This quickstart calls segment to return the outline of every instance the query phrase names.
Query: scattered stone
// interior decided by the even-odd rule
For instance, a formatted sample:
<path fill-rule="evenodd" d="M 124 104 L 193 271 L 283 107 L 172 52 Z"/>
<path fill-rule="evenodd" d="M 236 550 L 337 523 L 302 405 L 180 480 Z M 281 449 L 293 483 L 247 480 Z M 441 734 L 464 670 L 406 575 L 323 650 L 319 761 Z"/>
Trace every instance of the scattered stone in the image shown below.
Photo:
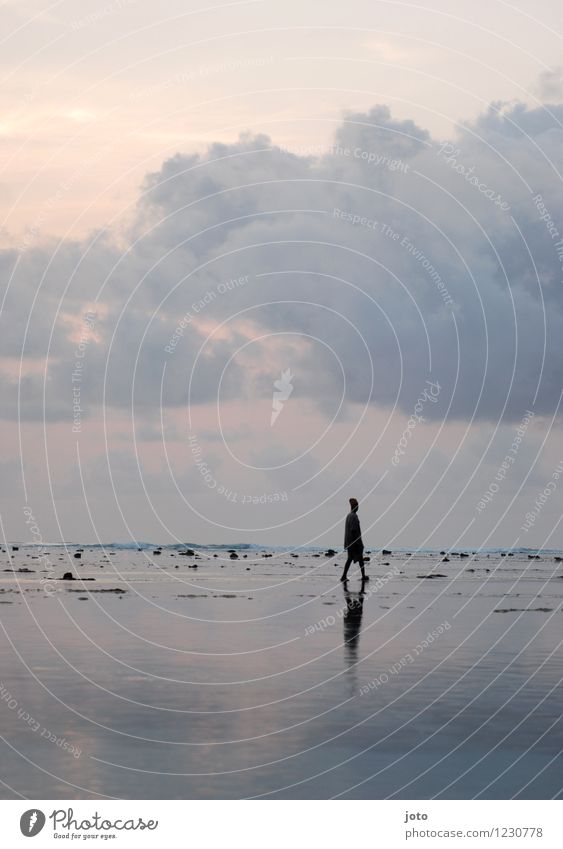
<path fill-rule="evenodd" d="M 542 558 L 538 555 L 534 555 L 528 554 L 528 559 L 534 559 L 539 560 Z"/>
<path fill-rule="evenodd" d="M 447 557 L 443 557 L 442 560 L 442 562 L 450 562 L 449 558 Z"/>
<path fill-rule="evenodd" d="M 392 552 L 391 550 L 382 549 L 382 556 L 389 556 L 393 553 Z"/>
<path fill-rule="evenodd" d="M 12 547 L 12 551 L 19 551 L 19 546 L 13 545 Z"/>
<path fill-rule="evenodd" d="M 236 552 L 232 551 L 230 554 L 230 559 L 238 559 L 238 555 Z M 264 556 L 266 556 L 265 554 Z"/>
<path fill-rule="evenodd" d="M 336 551 L 332 549 L 328 549 L 325 553 L 325 556 L 329 557 L 333 557 L 336 555 Z"/>
<path fill-rule="evenodd" d="M 72 573 L 70 572 L 65 572 L 61 580 L 75 580 L 75 579 Z"/>
<path fill-rule="evenodd" d="M 77 559 L 81 559 L 82 555 L 81 552 L 75 552 L 74 554 L 74 558 Z"/>

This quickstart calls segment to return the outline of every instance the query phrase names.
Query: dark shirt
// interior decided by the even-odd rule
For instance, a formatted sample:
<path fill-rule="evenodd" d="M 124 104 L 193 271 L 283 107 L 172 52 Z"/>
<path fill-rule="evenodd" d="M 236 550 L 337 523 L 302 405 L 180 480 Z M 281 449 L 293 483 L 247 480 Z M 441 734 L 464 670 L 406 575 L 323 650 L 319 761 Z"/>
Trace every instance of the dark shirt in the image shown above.
<path fill-rule="evenodd" d="M 346 516 L 345 525 L 345 529 L 344 546 L 347 550 L 351 546 L 358 544 L 363 546 L 361 535 L 361 531 L 359 519 L 357 512 L 352 511 Z"/>

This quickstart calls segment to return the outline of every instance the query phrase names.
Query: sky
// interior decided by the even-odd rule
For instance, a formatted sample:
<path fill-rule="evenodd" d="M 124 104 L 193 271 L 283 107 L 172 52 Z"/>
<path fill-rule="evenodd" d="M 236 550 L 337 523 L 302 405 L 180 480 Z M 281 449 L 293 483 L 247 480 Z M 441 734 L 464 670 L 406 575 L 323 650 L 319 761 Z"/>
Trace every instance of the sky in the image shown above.
<path fill-rule="evenodd" d="M 1 6 L 0 221 L 0 376 L 3 504 L 0 516 L 4 542 L 127 541 L 340 545 L 349 496 L 358 497 L 366 547 L 562 547 L 563 199 L 563 9 L 556 2 L 465 2 L 308 2 L 262 0 L 216 4 L 122 0 L 50 3 L 7 0 Z"/>

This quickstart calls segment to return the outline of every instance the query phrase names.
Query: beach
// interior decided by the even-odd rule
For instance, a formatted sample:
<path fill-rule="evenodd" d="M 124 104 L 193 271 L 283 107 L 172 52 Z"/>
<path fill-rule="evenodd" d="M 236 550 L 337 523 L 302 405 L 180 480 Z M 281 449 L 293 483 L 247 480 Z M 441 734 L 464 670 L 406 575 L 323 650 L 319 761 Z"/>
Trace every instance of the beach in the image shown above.
<path fill-rule="evenodd" d="M 563 566 L 558 552 L 416 552 L 371 550 L 366 568 L 370 580 L 363 589 L 355 566 L 346 585 L 339 583 L 344 557 L 340 551 L 230 547 L 143 547 L 68 545 L 64 547 L 3 546 L 0 575 L 1 671 L 0 718 L 3 767 L 2 798 L 240 799 L 244 798 L 343 799 L 547 799 L 561 794 L 561 626 L 563 622 Z"/>

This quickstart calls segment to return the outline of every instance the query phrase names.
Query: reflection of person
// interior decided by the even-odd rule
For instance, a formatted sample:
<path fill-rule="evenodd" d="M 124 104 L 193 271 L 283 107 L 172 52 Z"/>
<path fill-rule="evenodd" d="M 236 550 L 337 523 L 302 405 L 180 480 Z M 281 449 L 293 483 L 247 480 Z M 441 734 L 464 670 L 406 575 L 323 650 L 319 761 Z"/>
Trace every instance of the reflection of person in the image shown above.
<path fill-rule="evenodd" d="M 349 666 L 354 666 L 358 660 L 358 651 L 364 600 L 363 584 L 360 593 L 351 593 L 344 587 L 344 593 L 346 605 L 346 610 L 343 619 L 344 642 L 346 649 L 346 658 Z"/>
<path fill-rule="evenodd" d="M 364 548 L 361 533 L 359 518 L 357 514 L 359 505 L 357 499 L 351 497 L 349 501 L 351 509 L 346 517 L 344 545 L 347 551 L 347 559 L 345 564 L 343 573 L 340 579 L 344 583 L 347 579 L 348 571 L 352 562 L 358 562 L 360 566 L 363 581 L 369 580 L 365 574 L 363 554 Z"/>

